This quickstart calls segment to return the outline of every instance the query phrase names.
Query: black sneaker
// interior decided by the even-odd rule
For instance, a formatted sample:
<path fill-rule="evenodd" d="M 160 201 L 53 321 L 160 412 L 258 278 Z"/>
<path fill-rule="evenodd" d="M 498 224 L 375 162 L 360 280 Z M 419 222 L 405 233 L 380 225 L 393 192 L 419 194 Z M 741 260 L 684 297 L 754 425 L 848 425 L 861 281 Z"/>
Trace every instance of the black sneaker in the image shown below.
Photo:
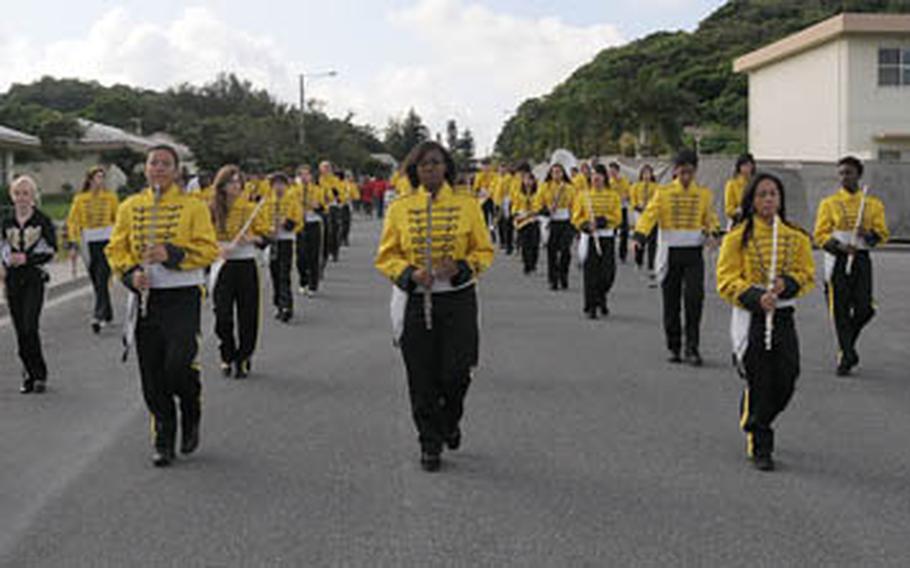
<path fill-rule="evenodd" d="M 587 319 L 596 320 L 598 319 L 597 311 L 596 309 L 586 310 Z"/>
<path fill-rule="evenodd" d="M 173 449 L 164 449 L 160 450 L 156 450 L 152 457 L 152 463 L 154 467 L 162 468 L 170 466 L 175 459 L 175 453 Z"/>
<path fill-rule="evenodd" d="M 453 450 L 457 450 L 461 447 L 462 436 L 460 428 L 456 427 L 445 439 L 445 445 L 448 449 Z"/>
<path fill-rule="evenodd" d="M 34 381 L 30 379 L 25 379 L 22 384 L 19 391 L 22 394 L 28 394 L 34 392 Z"/>
<path fill-rule="evenodd" d="M 35 380 L 34 385 L 34 393 L 41 394 L 46 392 L 46 380 Z"/>
<path fill-rule="evenodd" d="M 198 448 L 200 441 L 200 428 L 198 423 L 183 429 L 181 436 L 181 448 L 180 450 L 182 454 L 191 454 Z"/>
<path fill-rule="evenodd" d="M 234 379 L 246 379 L 249 375 L 250 366 L 248 361 L 238 361 L 235 366 Z"/>
<path fill-rule="evenodd" d="M 770 454 L 765 454 L 763 455 L 756 455 L 753 459 L 753 463 L 756 470 L 768 472 L 775 470 L 775 464 Z"/>
<path fill-rule="evenodd" d="M 682 359 L 678 350 L 671 350 L 670 355 L 669 359 L 668 357 L 668 362 L 676 364 L 682 363 Z"/>
<path fill-rule="evenodd" d="M 608 316 L 610 312 L 610 311 L 605 303 L 600 306 L 600 311 L 603 316 Z"/>
<path fill-rule="evenodd" d="M 224 362 L 222 361 L 220 365 L 221 371 L 224 378 L 230 378 L 232 375 L 232 364 L 228 362 Z"/>
<path fill-rule="evenodd" d="M 441 466 L 441 456 L 439 451 L 427 451 L 425 450 L 421 452 L 420 463 L 422 469 L 427 472 L 436 472 L 440 470 Z"/>
<path fill-rule="evenodd" d="M 689 364 L 695 367 L 699 367 L 703 365 L 703 361 L 697 349 L 698 348 L 690 348 L 686 350 L 686 359 Z"/>
<path fill-rule="evenodd" d="M 101 330 L 101 322 L 97 320 L 93 320 L 91 323 L 91 329 L 94 334 L 99 334 Z"/>

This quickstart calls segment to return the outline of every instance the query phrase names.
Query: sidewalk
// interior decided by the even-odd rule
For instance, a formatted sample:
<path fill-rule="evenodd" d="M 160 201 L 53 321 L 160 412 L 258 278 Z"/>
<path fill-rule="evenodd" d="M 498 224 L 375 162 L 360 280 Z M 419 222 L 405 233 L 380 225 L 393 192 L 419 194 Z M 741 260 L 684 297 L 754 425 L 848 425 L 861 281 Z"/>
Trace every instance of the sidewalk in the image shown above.
<path fill-rule="evenodd" d="M 46 296 L 47 300 L 89 284 L 88 277 L 85 266 L 81 260 L 77 260 L 76 266 L 77 270 L 75 275 L 73 274 L 72 265 L 69 260 L 59 260 L 48 264 L 45 267 L 50 276 L 50 280 L 47 285 Z M 5 293 L 0 293 L 0 317 L 6 316 L 8 312 L 6 301 Z"/>

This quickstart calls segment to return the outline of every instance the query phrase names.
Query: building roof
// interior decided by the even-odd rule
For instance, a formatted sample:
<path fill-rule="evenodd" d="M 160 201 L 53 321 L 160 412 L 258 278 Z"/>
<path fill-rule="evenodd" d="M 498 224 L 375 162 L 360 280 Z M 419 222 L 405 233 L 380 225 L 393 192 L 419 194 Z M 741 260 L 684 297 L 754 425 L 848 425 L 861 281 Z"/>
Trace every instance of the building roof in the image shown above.
<path fill-rule="evenodd" d="M 0 125 L 0 146 L 23 148 L 40 146 L 40 141 L 37 137 Z"/>
<path fill-rule="evenodd" d="M 800 53 L 814 48 L 848 34 L 910 34 L 910 14 L 843 13 L 740 57 L 734 61 L 734 71 L 738 73 L 750 72 Z"/>
<path fill-rule="evenodd" d="M 116 127 L 81 118 L 77 118 L 79 125 L 84 129 L 84 133 L 79 142 L 79 147 L 101 150 L 128 148 L 138 152 L 143 152 L 154 146 L 157 142 L 128 132 Z"/>

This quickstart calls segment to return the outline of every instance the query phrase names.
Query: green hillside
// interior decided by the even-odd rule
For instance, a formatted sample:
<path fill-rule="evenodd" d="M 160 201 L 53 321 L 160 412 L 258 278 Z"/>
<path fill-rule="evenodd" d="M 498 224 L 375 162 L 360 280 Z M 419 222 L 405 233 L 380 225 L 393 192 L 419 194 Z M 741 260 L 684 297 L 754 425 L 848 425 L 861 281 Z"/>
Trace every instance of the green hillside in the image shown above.
<path fill-rule="evenodd" d="M 504 126 L 496 142 L 496 152 L 507 159 L 542 158 L 552 149 L 565 146 L 581 156 L 616 152 L 654 154 L 666 152 L 690 142 L 684 127 L 694 126 L 707 133 L 701 142 L 701 151 L 735 153 L 745 149 L 747 121 L 747 78 L 732 72 L 732 60 L 739 56 L 844 11 L 857 12 L 910 12 L 910 0 L 731 0 L 703 21 L 694 32 L 659 32 L 623 46 L 604 50 L 547 95 L 525 101 Z"/>

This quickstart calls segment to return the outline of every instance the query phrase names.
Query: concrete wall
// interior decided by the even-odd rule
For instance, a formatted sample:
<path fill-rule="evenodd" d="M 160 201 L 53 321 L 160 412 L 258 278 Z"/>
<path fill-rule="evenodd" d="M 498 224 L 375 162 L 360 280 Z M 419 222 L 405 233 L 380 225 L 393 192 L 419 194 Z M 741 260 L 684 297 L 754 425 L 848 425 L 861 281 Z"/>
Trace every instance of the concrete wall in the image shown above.
<path fill-rule="evenodd" d="M 878 87 L 878 51 L 880 47 L 899 47 L 910 50 L 910 34 L 901 36 L 852 36 L 847 40 L 849 64 L 846 149 L 840 154 L 853 153 L 865 160 L 877 160 L 879 147 L 900 150 L 904 153 L 903 161 L 910 162 L 910 140 L 882 142 L 875 139 L 883 132 L 910 134 L 910 86 Z"/>
<path fill-rule="evenodd" d="M 809 231 L 813 230 L 817 206 L 821 199 L 840 187 L 834 162 L 792 162 L 759 160 L 759 170 L 773 173 L 782 179 L 785 186 L 788 218 L 796 222 Z M 910 163 L 885 163 L 870 161 L 864 163 L 866 169 L 863 182 L 869 185 L 870 191 L 885 203 L 888 224 L 894 238 L 910 240 Z M 701 156 L 697 179 L 700 183 L 712 189 L 719 217 L 723 219 L 723 192 L 726 181 L 731 177 L 736 157 L 728 156 Z M 631 180 L 637 178 L 638 168 L 645 162 L 650 163 L 658 172 L 669 163 L 665 160 L 637 160 L 618 158 L 623 167 L 623 174 Z M 671 174 L 667 174 L 661 181 L 666 182 Z M 606 162 L 615 158 L 602 157 Z"/>
<path fill-rule="evenodd" d="M 758 159 L 782 160 L 794 157 L 804 160 L 829 161 L 842 154 L 845 123 L 847 52 L 844 41 L 838 40 L 759 69 L 749 74 L 749 146 Z"/>

